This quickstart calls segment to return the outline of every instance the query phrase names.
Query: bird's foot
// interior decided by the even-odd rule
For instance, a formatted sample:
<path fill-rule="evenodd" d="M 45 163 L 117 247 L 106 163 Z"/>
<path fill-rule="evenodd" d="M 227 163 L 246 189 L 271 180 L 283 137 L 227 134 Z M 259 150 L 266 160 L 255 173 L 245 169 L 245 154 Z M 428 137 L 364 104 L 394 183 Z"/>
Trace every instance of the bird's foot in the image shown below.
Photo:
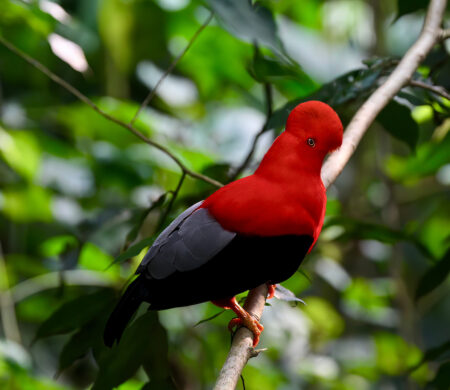
<path fill-rule="evenodd" d="M 259 342 L 260 336 L 264 329 L 263 325 L 260 324 L 258 320 L 254 319 L 247 311 L 246 315 L 242 317 L 235 318 L 230 321 L 228 325 L 229 330 L 232 332 L 234 327 L 243 326 L 250 330 L 253 334 L 253 347 L 256 347 Z"/>
<path fill-rule="evenodd" d="M 268 291 L 267 299 L 271 299 L 275 296 L 276 284 L 271 284 L 267 283 Z"/>
<path fill-rule="evenodd" d="M 238 317 L 231 320 L 228 325 L 229 330 L 232 331 L 234 327 L 239 326 L 243 326 L 249 329 L 253 334 L 253 348 L 259 343 L 260 336 L 264 328 L 257 319 L 256 319 L 239 305 L 235 297 L 232 298 L 212 301 L 212 303 L 216 305 L 225 309 L 230 309 L 234 311 Z"/>

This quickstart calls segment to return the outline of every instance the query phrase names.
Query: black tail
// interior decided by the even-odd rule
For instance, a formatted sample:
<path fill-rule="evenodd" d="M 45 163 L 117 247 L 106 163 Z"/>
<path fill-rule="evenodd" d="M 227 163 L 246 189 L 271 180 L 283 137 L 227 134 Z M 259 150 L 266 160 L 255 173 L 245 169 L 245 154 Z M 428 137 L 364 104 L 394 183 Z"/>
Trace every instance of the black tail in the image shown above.
<path fill-rule="evenodd" d="M 128 323 L 141 304 L 148 296 L 148 289 L 146 285 L 148 281 L 142 273 L 139 277 L 130 284 L 123 295 L 108 319 L 104 330 L 103 339 L 106 346 L 111 347 L 117 339 L 119 341 Z"/>

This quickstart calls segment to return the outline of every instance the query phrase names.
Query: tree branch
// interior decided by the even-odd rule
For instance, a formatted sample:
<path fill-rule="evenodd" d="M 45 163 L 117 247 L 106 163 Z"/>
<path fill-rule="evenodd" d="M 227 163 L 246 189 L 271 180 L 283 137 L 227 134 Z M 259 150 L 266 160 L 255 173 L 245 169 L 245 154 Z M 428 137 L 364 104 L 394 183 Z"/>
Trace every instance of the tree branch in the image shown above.
<path fill-rule="evenodd" d="M 95 111 L 106 119 L 124 128 L 141 140 L 151 146 L 159 150 L 170 157 L 179 167 L 183 173 L 194 178 L 204 181 L 217 187 L 222 187 L 221 183 L 205 175 L 193 171 L 186 167 L 186 165 L 166 147 L 154 141 L 147 137 L 133 126 L 131 123 L 126 123 L 104 111 L 85 95 L 73 86 L 58 76 L 41 63 L 18 48 L 0 35 L 0 43 L 17 55 L 49 77 L 53 81 L 65 89 L 80 100 L 89 106 Z"/>
<path fill-rule="evenodd" d="M 149 93 L 146 97 L 130 122 L 130 125 L 133 125 L 142 110 L 148 105 L 155 95 L 157 90 L 166 77 L 170 74 L 177 64 L 190 48 L 199 35 L 210 22 L 214 15 L 212 11 L 209 16 L 206 20 L 195 33 L 184 49 L 178 57 L 177 56 L 158 81 L 154 87 Z"/>
<path fill-rule="evenodd" d="M 395 69 L 387 79 L 367 100 L 359 109 L 347 127 L 345 132 L 342 147 L 328 158 L 322 169 L 322 179 L 326 188 L 332 184 L 348 162 L 363 136 L 378 114 L 404 85 L 408 84 L 418 66 L 440 37 L 440 26 L 446 5 L 446 0 L 431 0 L 427 13 L 423 29 L 418 39 L 408 51 Z M 229 353 L 213 390 L 230 390 L 234 389 L 244 367 L 249 359 L 253 356 L 252 335 L 248 329 L 240 328 L 236 333 Z M 260 318 L 264 309 L 265 298 L 267 294 L 267 287 L 262 285 L 250 292 L 244 305 L 255 317 Z"/>
<path fill-rule="evenodd" d="M 322 170 L 322 179 L 326 188 L 333 183 L 349 160 L 361 139 L 378 114 L 397 93 L 401 88 L 410 82 L 412 76 L 420 64 L 437 41 L 439 40 L 440 28 L 447 0 L 432 0 L 430 3 L 423 28 L 417 40 L 407 52 L 402 59 L 396 68 L 387 79 L 367 100 L 359 109 L 347 127 L 344 136 L 344 140 L 340 149 L 329 157 L 325 163 Z"/>
<path fill-rule="evenodd" d="M 421 81 L 415 80 L 411 80 L 409 83 L 410 86 L 416 87 L 428 90 L 446 99 L 450 100 L 450 95 L 445 88 L 441 86 L 431 85 Z"/>
<path fill-rule="evenodd" d="M 254 153 L 257 144 L 259 139 L 262 135 L 267 129 L 268 123 L 272 114 L 272 91 L 271 86 L 268 82 L 264 84 L 264 89 L 266 105 L 266 119 L 262 127 L 258 133 L 254 137 L 252 145 L 246 157 L 241 164 L 230 177 L 229 180 L 230 182 L 235 180 L 242 172 L 248 165 Z"/>

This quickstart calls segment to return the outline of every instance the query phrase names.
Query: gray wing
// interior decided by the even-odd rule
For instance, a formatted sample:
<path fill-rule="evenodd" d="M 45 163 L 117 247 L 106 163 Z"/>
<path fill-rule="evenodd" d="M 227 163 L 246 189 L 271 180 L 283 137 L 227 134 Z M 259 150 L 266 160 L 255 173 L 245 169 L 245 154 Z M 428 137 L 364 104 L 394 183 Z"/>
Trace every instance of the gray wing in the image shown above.
<path fill-rule="evenodd" d="M 161 234 L 155 241 L 143 259 L 136 273 L 145 273 L 152 278 L 157 279 L 162 279 L 177 271 L 189 271 L 198 268 L 212 258 L 226 246 L 235 237 L 236 233 L 225 230 L 211 215 L 207 209 L 198 209 L 202 202 L 199 202 L 189 208 L 174 220 Z"/>

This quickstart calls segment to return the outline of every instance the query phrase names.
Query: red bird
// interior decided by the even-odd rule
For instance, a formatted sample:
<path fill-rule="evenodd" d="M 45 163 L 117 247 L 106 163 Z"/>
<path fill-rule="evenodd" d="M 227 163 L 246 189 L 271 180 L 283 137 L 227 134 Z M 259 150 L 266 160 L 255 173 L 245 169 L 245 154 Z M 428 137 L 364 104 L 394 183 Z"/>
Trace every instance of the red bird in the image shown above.
<path fill-rule="evenodd" d="M 108 320 L 104 334 L 104 343 L 109 346 L 119 340 L 127 324 L 142 302 L 149 302 L 149 310 L 160 310 L 211 301 L 217 305 L 234 311 L 238 317 L 230 322 L 230 326 L 241 324 L 249 328 L 254 334 L 254 346 L 258 343 L 263 326 L 236 302 L 235 295 L 267 283 L 273 296 L 274 285 L 287 279 L 295 273 L 306 254 L 312 249 L 322 228 L 326 204 L 326 192 L 320 176 L 322 164 L 326 155 L 342 144 L 343 128 L 340 119 L 333 109 L 323 102 L 311 101 L 298 105 L 289 115 L 285 131 L 275 141 L 264 157 L 254 174 L 231 183 L 219 189 L 205 200 L 192 206 L 181 214 L 161 233 L 145 256 L 137 270 L 138 278 L 131 283 Z"/>

